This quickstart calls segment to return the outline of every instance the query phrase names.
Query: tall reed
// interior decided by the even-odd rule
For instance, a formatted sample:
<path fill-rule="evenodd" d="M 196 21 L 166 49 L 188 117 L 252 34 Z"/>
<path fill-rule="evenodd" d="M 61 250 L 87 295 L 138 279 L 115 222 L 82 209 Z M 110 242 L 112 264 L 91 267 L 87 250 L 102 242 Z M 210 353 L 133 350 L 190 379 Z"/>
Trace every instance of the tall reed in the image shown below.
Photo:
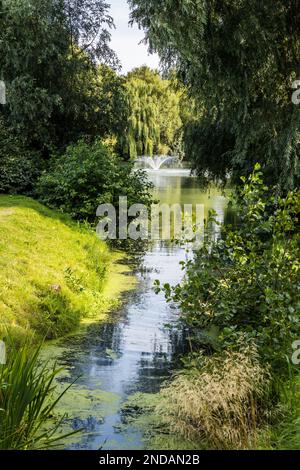
<path fill-rule="evenodd" d="M 6 364 L 0 366 L 0 449 L 27 449 L 48 448 L 57 443 L 66 436 L 55 437 L 63 418 L 49 424 L 55 406 L 67 390 L 67 388 L 57 399 L 52 396 L 55 389 L 54 379 L 60 371 L 55 368 L 40 364 L 39 357 L 40 348 L 33 350 L 25 346 L 18 350 L 13 349 L 9 351 Z"/>

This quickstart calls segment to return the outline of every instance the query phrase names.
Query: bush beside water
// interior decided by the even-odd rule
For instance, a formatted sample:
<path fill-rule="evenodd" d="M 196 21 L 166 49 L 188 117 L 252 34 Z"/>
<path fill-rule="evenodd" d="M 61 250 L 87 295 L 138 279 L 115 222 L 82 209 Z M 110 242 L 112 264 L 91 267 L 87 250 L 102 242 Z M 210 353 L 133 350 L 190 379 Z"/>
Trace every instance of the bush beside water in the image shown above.
<path fill-rule="evenodd" d="M 37 184 L 36 191 L 40 201 L 49 207 L 58 209 L 63 212 L 70 214 L 75 220 L 83 220 L 95 223 L 97 207 L 101 204 L 112 203 L 117 209 L 120 196 L 127 196 L 129 208 L 134 203 L 149 205 L 152 201 L 150 192 L 151 186 L 143 171 L 133 171 L 133 163 L 125 163 L 110 151 L 108 147 L 98 140 L 92 143 L 81 140 L 77 144 L 69 146 L 63 156 L 53 158 L 49 170 L 42 175 Z"/>
<path fill-rule="evenodd" d="M 293 342 L 300 339 L 300 239 L 299 228 L 300 190 L 290 191 L 285 197 L 281 197 L 264 185 L 258 164 L 253 173 L 237 191 L 231 203 L 235 205 L 237 225 L 222 227 L 222 237 L 214 243 L 207 235 L 204 245 L 186 265 L 186 277 L 182 284 L 172 287 L 168 283 L 163 286 L 167 300 L 179 305 L 181 312 L 181 320 L 190 330 L 192 353 L 184 359 L 184 369 L 161 391 L 162 405 L 156 409 L 172 431 L 178 432 L 185 438 L 204 442 L 209 447 L 215 448 L 288 447 L 299 447 L 299 406 L 296 398 L 299 394 L 299 374 L 296 367 L 292 364 Z M 212 213 L 206 228 L 216 222 Z M 278 426 L 278 415 L 283 424 Z M 156 290 L 162 289 L 157 281 Z M 203 360 L 203 351 L 208 356 Z"/>

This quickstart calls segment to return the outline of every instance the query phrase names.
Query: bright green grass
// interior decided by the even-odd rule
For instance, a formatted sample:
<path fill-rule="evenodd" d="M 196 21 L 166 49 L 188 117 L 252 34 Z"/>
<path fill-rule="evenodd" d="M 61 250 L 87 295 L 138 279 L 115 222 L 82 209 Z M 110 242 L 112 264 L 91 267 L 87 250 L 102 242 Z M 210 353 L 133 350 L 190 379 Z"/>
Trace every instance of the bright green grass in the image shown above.
<path fill-rule="evenodd" d="M 31 336 L 53 338 L 66 334 L 77 326 L 81 318 L 91 316 L 100 320 L 104 315 L 113 301 L 103 292 L 108 275 L 110 263 L 114 257 L 105 244 L 99 240 L 93 232 L 74 223 L 67 217 L 48 209 L 30 198 L 10 196 L 0 196 L 0 318 L 2 332 L 8 328 L 14 339 L 20 342 Z"/>
<path fill-rule="evenodd" d="M 293 377 L 284 385 L 281 400 L 281 404 L 283 412 L 283 416 L 276 425 L 270 427 L 269 431 L 263 435 L 262 444 L 262 448 L 281 450 L 300 450 L 300 374 L 298 374 Z"/>

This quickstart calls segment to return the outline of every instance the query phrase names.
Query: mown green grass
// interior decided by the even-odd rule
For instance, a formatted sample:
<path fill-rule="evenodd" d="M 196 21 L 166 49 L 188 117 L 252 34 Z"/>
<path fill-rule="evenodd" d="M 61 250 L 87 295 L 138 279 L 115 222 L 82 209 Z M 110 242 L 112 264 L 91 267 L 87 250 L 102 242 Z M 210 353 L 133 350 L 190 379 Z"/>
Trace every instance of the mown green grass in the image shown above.
<path fill-rule="evenodd" d="M 7 330 L 18 343 L 32 336 L 49 338 L 55 338 L 69 332 L 78 326 L 81 318 L 89 316 L 101 318 L 107 310 L 111 301 L 103 294 L 110 263 L 113 257 L 105 243 L 100 241 L 92 231 L 73 222 L 68 217 L 48 209 L 32 199 L 18 196 L 0 196 L 0 322 L 2 333 Z"/>

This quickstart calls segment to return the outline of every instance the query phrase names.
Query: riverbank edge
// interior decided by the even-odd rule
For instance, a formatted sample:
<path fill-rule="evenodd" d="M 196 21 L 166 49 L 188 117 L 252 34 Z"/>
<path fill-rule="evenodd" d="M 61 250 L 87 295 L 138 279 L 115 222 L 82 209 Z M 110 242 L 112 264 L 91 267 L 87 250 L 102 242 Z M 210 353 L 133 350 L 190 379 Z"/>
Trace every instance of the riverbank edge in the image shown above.
<path fill-rule="evenodd" d="M 120 306 L 122 295 L 134 288 L 136 280 L 126 262 L 126 253 L 110 249 L 106 243 L 99 240 L 91 227 L 76 223 L 70 217 L 47 208 L 34 199 L 23 196 L 0 195 L 1 273 L 0 279 L 1 293 L 0 298 L 1 338 L 5 339 L 7 333 L 16 345 L 29 341 L 35 343 L 63 338 L 84 325 L 105 320 L 110 313 Z"/>

